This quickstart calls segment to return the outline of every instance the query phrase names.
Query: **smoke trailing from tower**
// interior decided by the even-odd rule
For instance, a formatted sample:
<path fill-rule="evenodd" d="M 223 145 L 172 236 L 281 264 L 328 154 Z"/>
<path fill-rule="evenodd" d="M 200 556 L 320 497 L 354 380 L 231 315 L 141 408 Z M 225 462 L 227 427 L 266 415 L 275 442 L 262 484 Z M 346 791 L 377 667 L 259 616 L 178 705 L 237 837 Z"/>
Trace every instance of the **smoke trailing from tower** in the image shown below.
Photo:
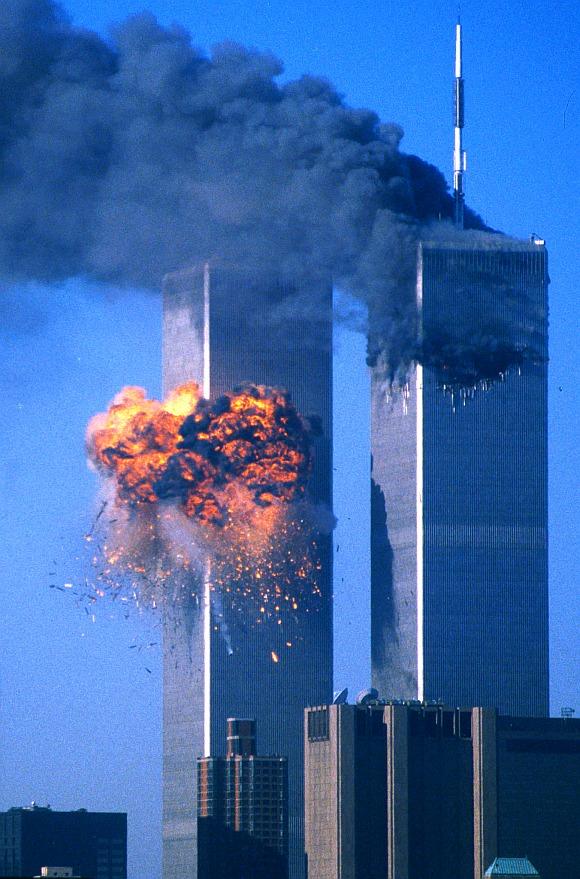
<path fill-rule="evenodd" d="M 194 48 L 190 34 L 176 26 L 162 27 L 150 13 L 134 16 L 112 30 L 109 40 L 73 25 L 61 7 L 48 0 L 6 0 L 0 14 L 0 279 L 5 285 L 36 281 L 50 283 L 80 275 L 118 285 L 158 289 L 164 273 L 201 260 L 219 259 L 259 276 L 260 272 L 292 278 L 302 290 L 309 281 L 328 277 L 367 304 L 372 314 L 371 359 L 381 358 L 391 377 L 427 348 L 417 345 L 414 288 L 416 244 L 433 221 L 451 219 L 454 206 L 443 176 L 433 165 L 399 150 L 403 130 L 395 124 L 383 124 L 373 111 L 348 107 L 329 81 L 311 76 L 281 83 L 282 64 L 273 56 L 231 44 L 218 45 L 209 56 Z M 466 208 L 465 228 L 484 228 L 479 217 Z"/>

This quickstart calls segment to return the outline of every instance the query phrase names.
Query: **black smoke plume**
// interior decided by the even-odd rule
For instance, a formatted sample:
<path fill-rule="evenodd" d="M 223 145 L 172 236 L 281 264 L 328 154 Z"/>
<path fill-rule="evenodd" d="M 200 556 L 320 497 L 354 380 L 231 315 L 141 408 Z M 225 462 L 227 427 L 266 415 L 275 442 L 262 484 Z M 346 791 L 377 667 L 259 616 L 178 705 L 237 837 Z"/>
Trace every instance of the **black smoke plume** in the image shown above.
<path fill-rule="evenodd" d="M 451 218 L 452 203 L 443 175 L 433 166 L 398 149 L 403 131 L 395 124 L 384 124 L 370 110 L 350 108 L 327 80 L 310 76 L 281 83 L 282 65 L 275 57 L 232 44 L 218 45 L 209 56 L 194 47 L 190 34 L 178 27 L 163 28 L 150 13 L 133 16 L 112 31 L 108 39 L 73 25 L 62 8 L 49 0 L 3 0 L 0 17 L 0 283 L 53 282 L 80 275 L 118 285 L 159 289 L 163 274 L 204 259 L 219 259 L 252 271 L 291 277 L 302 290 L 313 280 L 329 277 L 370 306 L 374 330 L 369 353 L 372 360 L 380 351 L 391 375 L 417 355 L 414 283 L 416 244 L 430 222 Z M 484 228 L 479 217 L 467 209 L 466 227 Z"/>

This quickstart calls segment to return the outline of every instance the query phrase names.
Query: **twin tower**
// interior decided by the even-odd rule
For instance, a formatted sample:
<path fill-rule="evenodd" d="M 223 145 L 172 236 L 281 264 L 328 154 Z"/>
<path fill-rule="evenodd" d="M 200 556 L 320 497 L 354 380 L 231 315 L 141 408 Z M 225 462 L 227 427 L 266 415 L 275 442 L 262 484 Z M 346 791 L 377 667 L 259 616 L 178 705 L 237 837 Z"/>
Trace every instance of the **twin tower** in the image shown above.
<path fill-rule="evenodd" d="M 440 358 L 413 367 L 405 391 L 389 395 L 378 368 L 371 373 L 371 639 L 373 684 L 385 699 L 440 700 L 451 706 L 496 706 L 502 714 L 537 716 L 548 714 L 547 463 L 547 256 L 543 243 L 456 234 L 452 243 L 421 243 L 417 257 L 417 299 L 420 321 L 451 320 L 459 327 L 475 326 L 482 312 L 496 325 L 529 326 L 526 315 L 512 313 L 518 307 L 533 315 L 535 356 L 526 358 L 463 405 L 454 406 L 444 391 L 446 363 Z M 269 638 L 286 636 L 255 625 L 240 606 L 231 614 L 204 595 L 167 611 L 164 623 L 163 879 L 190 879 L 197 876 L 196 757 L 221 754 L 227 717 L 256 718 L 260 753 L 289 757 L 290 879 L 303 879 L 303 708 L 332 702 L 332 536 L 318 537 L 320 597 L 315 612 L 299 611 L 294 623 L 300 635 L 279 661 L 273 661 Z M 211 399 L 246 381 L 286 388 L 301 414 L 318 416 L 322 431 L 316 439 L 311 494 L 315 502 L 332 507 L 332 288 L 324 284 L 305 289 L 225 268 L 206 266 L 167 277 L 164 290 L 163 372 L 165 393 L 186 380 L 197 380 Z M 445 317 L 440 305 L 444 301 L 452 312 Z"/>

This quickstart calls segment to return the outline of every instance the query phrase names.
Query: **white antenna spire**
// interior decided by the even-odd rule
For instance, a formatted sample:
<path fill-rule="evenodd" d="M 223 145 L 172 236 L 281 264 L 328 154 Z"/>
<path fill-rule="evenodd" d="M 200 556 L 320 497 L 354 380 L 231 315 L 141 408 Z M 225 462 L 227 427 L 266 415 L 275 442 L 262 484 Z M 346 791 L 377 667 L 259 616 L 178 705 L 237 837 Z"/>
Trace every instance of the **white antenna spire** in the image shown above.
<path fill-rule="evenodd" d="M 462 38 L 460 18 L 459 14 L 456 27 L 455 66 L 454 95 L 454 147 L 453 164 L 454 212 L 455 225 L 459 229 L 464 229 L 464 194 L 463 175 L 466 169 L 466 154 L 463 149 L 462 134 L 464 123 L 464 83 L 462 75 Z"/>

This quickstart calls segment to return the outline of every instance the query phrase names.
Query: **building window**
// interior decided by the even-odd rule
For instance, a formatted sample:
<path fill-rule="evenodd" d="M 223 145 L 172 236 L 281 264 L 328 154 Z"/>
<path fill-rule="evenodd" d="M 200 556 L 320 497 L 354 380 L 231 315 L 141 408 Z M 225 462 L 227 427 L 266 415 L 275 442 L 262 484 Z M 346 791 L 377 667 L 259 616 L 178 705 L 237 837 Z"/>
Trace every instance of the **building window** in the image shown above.
<path fill-rule="evenodd" d="M 309 741 L 329 740 L 329 727 L 328 708 L 322 708 L 309 711 L 308 716 L 308 737 Z"/>

